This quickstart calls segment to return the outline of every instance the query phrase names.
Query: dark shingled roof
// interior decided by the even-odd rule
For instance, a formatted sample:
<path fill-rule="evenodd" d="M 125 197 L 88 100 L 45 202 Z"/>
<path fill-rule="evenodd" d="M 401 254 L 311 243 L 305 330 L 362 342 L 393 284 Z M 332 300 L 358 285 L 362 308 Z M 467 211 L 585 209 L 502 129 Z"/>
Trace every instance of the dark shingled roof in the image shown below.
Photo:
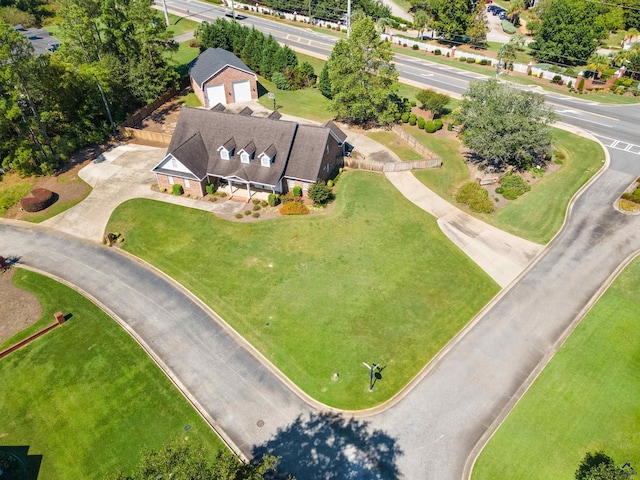
<path fill-rule="evenodd" d="M 208 48 L 189 64 L 189 73 L 192 79 L 202 88 L 205 82 L 225 67 L 230 66 L 246 72 L 250 74 L 254 74 L 239 58 L 229 51 L 219 48 Z"/>
<path fill-rule="evenodd" d="M 339 143 L 343 143 L 347 140 L 347 135 L 338 127 L 330 120 L 323 124 L 323 127 L 328 128 L 330 129 L 339 140 Z"/>
<path fill-rule="evenodd" d="M 293 122 L 260 117 L 250 117 L 202 109 L 183 107 L 167 152 L 175 157 L 200 178 L 207 174 L 225 178 L 234 177 L 257 184 L 275 186 L 285 176 L 312 182 L 317 179 L 330 135 L 330 129 L 321 126 L 299 125 Z M 270 166 L 261 166 L 259 155 L 253 158 L 249 164 L 242 163 L 239 154 L 240 149 L 250 153 L 264 153 L 272 159 Z M 230 150 L 232 143 L 237 147 L 244 145 L 228 160 L 221 159 L 218 148 L 223 145 Z M 182 172 L 169 171 L 163 161 L 152 171 L 190 178 Z"/>
<path fill-rule="evenodd" d="M 276 120 L 279 120 L 282 116 L 282 114 L 276 110 L 275 110 L 270 114 L 269 114 L 268 118 Z"/>
<path fill-rule="evenodd" d="M 291 156 L 297 161 L 288 163 L 285 176 L 302 180 L 308 180 L 312 182 L 317 180 L 329 135 L 329 129 L 324 127 L 305 125 L 299 125 Z"/>
<path fill-rule="evenodd" d="M 224 112 L 226 109 L 226 107 L 221 103 L 219 103 L 210 109 L 213 111 L 220 112 Z"/>
<path fill-rule="evenodd" d="M 253 110 L 247 106 L 248 107 L 244 107 L 239 113 L 239 115 L 248 116 L 252 116 L 253 112 Z"/>
<path fill-rule="evenodd" d="M 223 144 L 222 147 L 224 147 L 227 151 L 231 152 L 236 146 L 235 139 L 232 137 Z"/>

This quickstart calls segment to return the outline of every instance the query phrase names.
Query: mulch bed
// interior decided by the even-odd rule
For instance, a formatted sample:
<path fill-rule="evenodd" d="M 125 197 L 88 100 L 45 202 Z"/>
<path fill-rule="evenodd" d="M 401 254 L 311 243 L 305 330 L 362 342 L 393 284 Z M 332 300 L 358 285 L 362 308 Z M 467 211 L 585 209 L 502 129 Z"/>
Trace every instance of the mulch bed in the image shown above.
<path fill-rule="evenodd" d="M 0 343 L 1 343 L 39 320 L 42 315 L 42 308 L 37 298 L 30 293 L 16 287 L 13 283 L 13 276 L 16 269 L 12 268 L 7 271 L 0 273 Z"/>

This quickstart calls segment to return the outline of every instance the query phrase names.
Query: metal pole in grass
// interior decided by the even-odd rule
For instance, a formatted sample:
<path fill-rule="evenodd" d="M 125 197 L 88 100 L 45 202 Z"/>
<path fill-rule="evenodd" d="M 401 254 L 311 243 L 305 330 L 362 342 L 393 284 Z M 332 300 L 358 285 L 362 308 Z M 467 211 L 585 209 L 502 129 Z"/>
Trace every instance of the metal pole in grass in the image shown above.
<path fill-rule="evenodd" d="M 273 109 L 275 112 L 276 108 L 276 98 L 274 93 L 270 92 L 268 94 L 268 98 L 272 99 L 273 101 Z"/>
<path fill-rule="evenodd" d="M 362 362 L 364 366 L 369 369 L 369 374 L 370 380 L 369 391 L 370 393 L 373 389 L 374 383 L 374 370 L 378 368 L 379 366 L 380 365 L 373 363 L 375 364 L 370 365 L 365 362 Z"/>

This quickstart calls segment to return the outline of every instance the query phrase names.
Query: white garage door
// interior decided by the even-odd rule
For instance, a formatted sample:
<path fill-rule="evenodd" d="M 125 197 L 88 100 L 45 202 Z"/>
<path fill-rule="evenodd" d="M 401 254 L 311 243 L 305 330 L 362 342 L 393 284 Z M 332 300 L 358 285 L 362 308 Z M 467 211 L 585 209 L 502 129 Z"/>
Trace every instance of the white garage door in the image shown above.
<path fill-rule="evenodd" d="M 244 102 L 251 101 L 251 92 L 250 83 L 247 79 L 247 81 L 234 82 L 232 85 L 233 89 L 234 101 L 237 102 Z"/>
<path fill-rule="evenodd" d="M 226 102 L 224 85 L 216 85 L 214 86 L 210 86 L 206 87 L 206 94 L 208 105 L 209 107 L 213 107 L 219 103 L 226 105 Z"/>

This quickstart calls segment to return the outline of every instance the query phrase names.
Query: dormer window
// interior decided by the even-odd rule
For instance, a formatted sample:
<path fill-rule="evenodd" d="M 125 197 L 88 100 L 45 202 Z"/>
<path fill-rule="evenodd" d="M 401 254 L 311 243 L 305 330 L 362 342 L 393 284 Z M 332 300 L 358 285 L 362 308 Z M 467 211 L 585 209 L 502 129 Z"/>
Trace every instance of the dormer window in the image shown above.
<path fill-rule="evenodd" d="M 239 151 L 240 158 L 242 163 L 249 164 L 252 159 L 253 159 L 256 149 L 255 145 L 252 140 L 251 142 Z"/>
<path fill-rule="evenodd" d="M 234 153 L 234 150 L 236 146 L 235 141 L 232 136 L 232 138 L 228 140 L 221 146 L 217 149 L 220 154 L 220 158 L 223 160 L 230 160 Z"/>
<path fill-rule="evenodd" d="M 266 167 L 270 167 L 271 163 L 273 163 L 276 154 L 276 150 L 272 143 L 268 148 L 263 151 L 259 156 L 261 162 L 261 166 Z"/>

